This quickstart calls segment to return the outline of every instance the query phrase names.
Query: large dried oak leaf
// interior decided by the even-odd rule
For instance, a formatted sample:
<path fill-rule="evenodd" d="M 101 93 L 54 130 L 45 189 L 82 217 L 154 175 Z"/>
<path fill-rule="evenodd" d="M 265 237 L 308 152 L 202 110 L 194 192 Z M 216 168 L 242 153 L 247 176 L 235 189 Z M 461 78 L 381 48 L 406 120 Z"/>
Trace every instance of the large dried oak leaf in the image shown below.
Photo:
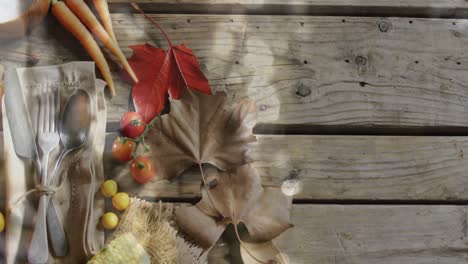
<path fill-rule="evenodd" d="M 209 193 L 202 187 L 202 200 L 194 206 L 176 209 L 176 221 L 180 229 L 205 248 L 210 248 L 219 238 L 228 224 L 244 224 L 248 232 L 249 242 L 258 243 L 270 241 L 292 226 L 289 215 L 292 198 L 284 195 L 279 188 L 262 188 L 261 180 L 256 171 L 249 163 L 236 169 L 225 172 L 221 172 L 214 168 L 206 168 L 206 180 L 211 183 Z"/>
<path fill-rule="evenodd" d="M 146 136 L 146 141 L 150 146 L 150 150 L 146 155 L 150 156 L 155 162 L 158 177 L 171 180 L 176 177 L 188 168 L 196 164 L 212 164 L 223 171 L 247 163 L 250 159 L 248 153 L 252 143 L 256 142 L 256 138 L 252 133 L 252 129 L 255 123 L 256 110 L 254 101 L 246 100 L 232 107 L 225 107 L 226 96 L 223 92 L 215 95 L 206 95 L 198 92 L 185 89 L 180 100 L 171 100 L 171 110 L 167 115 L 163 115 L 155 124 L 155 128 Z"/>

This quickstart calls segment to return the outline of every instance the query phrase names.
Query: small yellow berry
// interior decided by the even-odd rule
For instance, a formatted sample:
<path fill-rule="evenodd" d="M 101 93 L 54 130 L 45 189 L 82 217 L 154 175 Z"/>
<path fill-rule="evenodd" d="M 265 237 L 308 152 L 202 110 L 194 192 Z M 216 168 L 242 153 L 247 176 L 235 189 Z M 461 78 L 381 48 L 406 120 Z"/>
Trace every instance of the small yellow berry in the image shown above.
<path fill-rule="evenodd" d="M 109 212 L 105 214 L 104 214 L 102 218 L 101 219 L 101 223 L 104 228 L 110 230 L 116 228 L 117 225 L 119 221 L 118 217 L 115 213 Z"/>
<path fill-rule="evenodd" d="M 130 201 L 129 195 L 127 193 L 123 192 L 118 192 L 120 193 L 115 194 L 112 199 L 112 203 L 115 209 L 119 210 L 121 211 L 126 209 L 127 208 L 128 208 Z"/>
<path fill-rule="evenodd" d="M 117 188 L 117 183 L 113 180 L 106 180 L 101 186 L 101 193 L 106 197 L 110 197 L 114 196 L 117 192 L 118 186 Z"/>
<path fill-rule="evenodd" d="M 5 227 L 5 220 L 4 216 L 0 211 L 0 232 L 3 232 Z"/>

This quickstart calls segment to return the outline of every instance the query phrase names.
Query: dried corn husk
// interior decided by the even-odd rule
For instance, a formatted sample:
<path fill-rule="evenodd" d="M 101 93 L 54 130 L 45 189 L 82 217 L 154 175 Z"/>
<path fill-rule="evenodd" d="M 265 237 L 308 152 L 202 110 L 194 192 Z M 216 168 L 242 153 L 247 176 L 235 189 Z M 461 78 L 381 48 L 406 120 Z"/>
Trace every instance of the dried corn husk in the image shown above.
<path fill-rule="evenodd" d="M 188 263 L 199 264 L 206 263 L 206 254 L 203 249 L 187 241 L 182 237 L 177 234 L 177 231 L 171 224 L 174 217 L 173 210 L 173 206 L 169 204 L 147 202 L 136 198 L 131 198 L 129 207 L 122 216 L 118 227 L 113 237 L 116 237 L 130 233 L 133 234 L 151 257 L 151 264 L 184 264 Z"/>

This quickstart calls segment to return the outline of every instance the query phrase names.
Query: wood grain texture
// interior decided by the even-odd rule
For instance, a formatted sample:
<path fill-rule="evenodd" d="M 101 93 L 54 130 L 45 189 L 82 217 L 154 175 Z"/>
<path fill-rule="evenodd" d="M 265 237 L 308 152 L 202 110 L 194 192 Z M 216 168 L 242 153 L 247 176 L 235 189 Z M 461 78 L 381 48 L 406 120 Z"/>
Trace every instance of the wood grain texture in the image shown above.
<path fill-rule="evenodd" d="M 401 1 L 383 0 L 376 1 L 368 0 L 296 0 L 226 0 L 222 1 L 214 0 L 136 0 L 146 12 L 167 13 L 208 13 L 212 14 L 216 13 L 221 14 L 284 14 L 289 15 L 293 14 L 310 15 L 343 15 L 404 16 L 445 17 L 466 17 L 467 13 L 468 5 L 464 0 L 405 0 Z M 131 10 L 128 5 L 129 0 L 109 0 L 111 10 L 119 12 Z"/>
<path fill-rule="evenodd" d="M 468 262 L 467 217 L 468 208 L 464 206 L 361 206 L 323 205 L 294 205 L 292 212 L 292 221 L 296 226 L 285 233 L 277 240 L 278 246 L 286 253 L 292 263 L 346 263 L 373 264 L 377 263 L 396 264 L 406 263 L 421 264 L 443 264 L 464 263 Z"/>
<path fill-rule="evenodd" d="M 406 137 L 372 136 L 277 136 L 259 135 L 257 145 L 252 152 L 253 162 L 266 186 L 290 187 L 299 186 L 301 190 L 294 198 L 299 199 L 332 200 L 421 201 L 456 201 L 468 199 L 468 179 L 465 174 L 468 169 L 468 162 L 464 157 L 464 153 L 468 153 L 468 137 Z M 119 164 L 111 158 L 110 147 L 117 134 L 108 134 L 104 159 L 106 176 L 117 180 L 120 189 L 139 196 L 154 198 L 191 198 L 199 196 L 201 178 L 197 169 L 190 170 L 172 182 L 160 181 L 151 182 L 143 186 L 134 182 L 128 170 L 129 164 Z"/>
<path fill-rule="evenodd" d="M 412 205 L 320 205 L 293 204 L 291 211 L 291 221 L 295 226 L 282 234 L 274 240 L 277 245 L 289 259 L 291 264 L 319 263 L 324 264 L 374 264 L 378 263 L 393 264 L 409 263 L 422 264 L 443 264 L 466 263 L 468 259 L 467 219 L 468 211 L 468 206 Z M 208 264 L 242 264 L 239 254 L 239 246 L 231 227 L 228 227 L 220 240 L 209 253 Z"/>
<path fill-rule="evenodd" d="M 207 15 L 152 15 L 167 31 L 175 43 L 186 41 L 198 56 L 214 90 L 227 90 L 232 102 L 249 97 L 257 100 L 259 123 L 295 125 L 352 126 L 371 127 L 378 126 L 407 127 L 466 127 L 468 123 L 466 103 L 468 99 L 467 78 L 468 60 L 467 53 L 468 33 L 466 20 L 354 17 L 255 16 L 231 15 L 227 16 Z M 71 60 L 86 60 L 90 59 L 69 33 L 65 31 L 50 17 L 45 23 L 26 39 L 0 45 L 17 51 L 31 53 L 40 58 L 36 64 L 32 61 L 25 62 L 22 55 L 10 52 L 0 53 L 1 63 L 17 65 L 43 65 L 61 63 Z M 165 48 L 166 44 L 158 30 L 140 15 L 115 13 L 112 17 L 117 38 L 127 56 L 132 55 L 128 46 L 146 42 Z M 109 102 L 108 121 L 118 121 L 122 114 L 129 109 L 129 85 L 120 81 L 117 64 L 112 64 L 117 87 L 118 95 Z"/>

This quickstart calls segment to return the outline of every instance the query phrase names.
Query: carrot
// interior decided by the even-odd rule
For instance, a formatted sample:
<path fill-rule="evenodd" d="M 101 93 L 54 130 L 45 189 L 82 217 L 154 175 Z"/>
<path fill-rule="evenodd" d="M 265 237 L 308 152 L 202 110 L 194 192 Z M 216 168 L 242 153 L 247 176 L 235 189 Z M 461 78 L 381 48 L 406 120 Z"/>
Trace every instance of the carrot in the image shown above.
<path fill-rule="evenodd" d="M 139 81 L 136 76 L 121 50 L 117 44 L 110 36 L 103 27 L 83 0 L 65 0 L 66 5 L 75 13 L 78 17 L 103 43 L 119 60 L 122 63 L 123 67 L 128 73 L 135 83 Z"/>
<path fill-rule="evenodd" d="M 114 97 L 115 94 L 115 89 L 110 70 L 106 60 L 103 54 L 98 45 L 91 34 L 86 28 L 80 21 L 66 5 L 65 3 L 56 0 L 52 0 L 52 13 L 62 25 L 65 29 L 74 35 L 79 41 L 91 57 L 95 62 L 100 71 L 108 85 L 111 92 Z"/>
<path fill-rule="evenodd" d="M 111 37 L 113 39 L 116 41 L 116 38 L 113 29 L 112 22 L 109 11 L 108 6 L 107 0 L 93 0 L 94 5 L 100 17 L 102 22 L 105 29 Z"/>

